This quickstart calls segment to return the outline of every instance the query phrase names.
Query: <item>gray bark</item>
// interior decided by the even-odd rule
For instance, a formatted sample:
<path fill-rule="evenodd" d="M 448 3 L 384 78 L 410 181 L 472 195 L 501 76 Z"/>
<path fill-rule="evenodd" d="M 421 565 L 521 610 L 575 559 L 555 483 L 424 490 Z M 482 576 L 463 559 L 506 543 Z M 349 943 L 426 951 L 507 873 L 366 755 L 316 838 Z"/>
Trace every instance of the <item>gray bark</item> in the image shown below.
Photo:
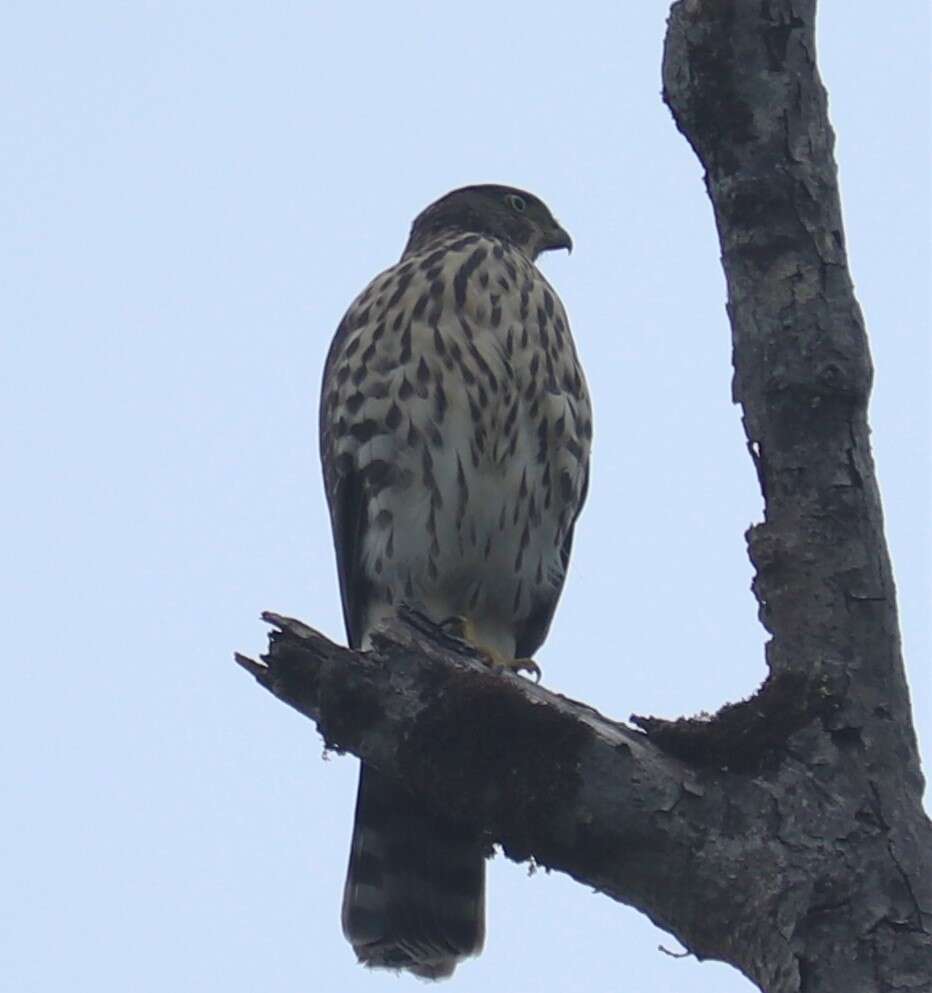
<path fill-rule="evenodd" d="M 865 419 L 872 370 L 863 325 L 848 274 L 825 94 L 814 63 L 814 0 L 682 0 L 672 6 L 663 64 L 664 98 L 704 167 L 721 243 L 734 345 L 734 391 L 765 500 L 765 518 L 747 534 L 762 622 L 773 637 L 767 645 L 768 678 L 753 699 L 725 707 L 709 721 L 636 718 L 633 729 L 521 678 L 491 673 L 462 646 L 410 611 L 383 631 L 369 655 L 343 650 L 301 623 L 265 614 L 276 627 L 261 663 L 237 656 L 265 687 L 316 722 L 328 745 L 354 754 L 404 780 L 447 812 L 475 824 L 510 857 L 557 869 L 642 911 L 699 957 L 730 962 L 767 993 L 847 993 L 932 990 L 932 827 L 920 808 L 923 784 L 899 642 L 895 597 Z"/>

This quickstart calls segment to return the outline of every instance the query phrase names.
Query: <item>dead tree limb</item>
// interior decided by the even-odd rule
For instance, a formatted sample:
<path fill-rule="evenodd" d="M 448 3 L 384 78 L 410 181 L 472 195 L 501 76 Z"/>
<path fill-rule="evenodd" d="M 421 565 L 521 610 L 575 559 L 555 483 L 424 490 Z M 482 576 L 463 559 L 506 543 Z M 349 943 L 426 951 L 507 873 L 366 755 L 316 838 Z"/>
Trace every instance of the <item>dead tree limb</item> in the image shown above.
<path fill-rule="evenodd" d="M 343 650 L 301 623 L 265 614 L 276 627 L 262 663 L 237 658 L 267 689 L 315 721 L 329 746 L 351 752 L 403 780 L 445 812 L 477 825 L 513 859 L 534 858 L 641 910 L 697 955 L 731 963 L 767 993 L 847 993 L 932 990 L 932 827 L 920 809 L 923 784 L 900 651 L 895 598 L 865 417 L 872 372 L 865 334 L 848 273 L 825 96 L 815 65 L 813 0 L 681 0 L 671 8 L 663 67 L 665 101 L 703 164 L 721 242 L 734 344 L 734 391 L 765 500 L 765 520 L 747 533 L 761 620 L 773 637 L 767 647 L 768 678 L 757 695 L 704 721 L 637 718 L 638 731 L 519 678 L 491 674 L 461 646 L 409 611 L 383 631 L 369 655 Z"/>

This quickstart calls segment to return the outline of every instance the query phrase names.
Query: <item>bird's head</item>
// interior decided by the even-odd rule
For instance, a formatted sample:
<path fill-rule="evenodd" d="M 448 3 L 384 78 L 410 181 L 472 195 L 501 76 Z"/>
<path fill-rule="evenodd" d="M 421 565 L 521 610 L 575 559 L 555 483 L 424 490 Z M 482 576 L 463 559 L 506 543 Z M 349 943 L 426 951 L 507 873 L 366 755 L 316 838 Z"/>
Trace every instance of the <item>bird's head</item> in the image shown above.
<path fill-rule="evenodd" d="M 563 248 L 572 251 L 572 241 L 568 233 L 562 228 L 542 201 L 526 191 L 501 185 L 487 184 L 464 187 L 450 192 L 427 207 L 414 220 L 405 253 L 417 250 L 440 234 L 452 231 L 489 235 L 509 243 L 518 248 L 533 260 L 545 251 Z"/>

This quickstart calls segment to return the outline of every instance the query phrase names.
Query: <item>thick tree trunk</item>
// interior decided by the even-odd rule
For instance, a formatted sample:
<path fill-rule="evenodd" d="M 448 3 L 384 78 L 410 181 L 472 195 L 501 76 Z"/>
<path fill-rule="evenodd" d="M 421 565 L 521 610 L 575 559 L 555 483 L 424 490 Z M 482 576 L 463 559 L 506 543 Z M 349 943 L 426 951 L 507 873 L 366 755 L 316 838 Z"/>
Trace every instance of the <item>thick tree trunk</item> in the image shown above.
<path fill-rule="evenodd" d="M 673 5 L 663 65 L 664 98 L 704 167 L 721 243 L 734 345 L 734 399 L 742 405 L 745 429 L 766 501 L 765 521 L 748 534 L 762 622 L 773 635 L 766 654 L 772 678 L 798 677 L 804 698 L 822 695 L 833 711 L 805 733 L 805 748 L 790 752 L 827 791 L 817 806 L 787 814 L 784 796 L 777 801 L 778 838 L 816 854 L 819 867 L 794 900 L 802 911 L 792 931 L 804 990 L 913 989 L 921 977 L 932 987 L 930 833 L 920 808 L 922 781 L 899 642 L 894 585 L 883 536 L 882 511 L 870 452 L 866 410 L 871 380 L 870 356 L 847 265 L 826 98 L 815 62 L 815 0 L 687 0 Z"/>
<path fill-rule="evenodd" d="M 721 241 L 734 343 L 735 392 L 765 499 L 765 520 L 747 534 L 762 622 L 773 636 L 767 648 L 768 679 L 755 697 L 702 721 L 635 718 L 642 731 L 627 727 L 516 677 L 495 675 L 415 614 L 404 613 L 365 656 L 339 648 L 300 623 L 266 614 L 276 628 L 263 663 L 238 658 L 269 690 L 316 721 L 326 741 L 402 778 L 444 810 L 478 825 L 514 859 L 532 857 L 645 912 L 698 956 L 729 961 L 768 993 L 853 993 L 932 990 L 932 827 L 921 811 L 922 780 L 899 644 L 894 592 L 865 420 L 872 371 L 861 318 L 848 275 L 825 95 L 814 64 L 814 0 L 681 0 L 672 7 L 664 59 L 664 94 L 678 125 L 703 163 Z"/>

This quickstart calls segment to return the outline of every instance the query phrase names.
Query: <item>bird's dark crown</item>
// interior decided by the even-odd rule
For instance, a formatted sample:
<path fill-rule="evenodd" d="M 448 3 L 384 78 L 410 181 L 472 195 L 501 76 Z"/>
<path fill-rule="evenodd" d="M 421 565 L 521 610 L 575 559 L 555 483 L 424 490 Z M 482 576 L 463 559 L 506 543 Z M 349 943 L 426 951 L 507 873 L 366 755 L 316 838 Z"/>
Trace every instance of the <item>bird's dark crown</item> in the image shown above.
<path fill-rule="evenodd" d="M 512 244 L 534 260 L 541 252 L 561 248 L 572 249 L 572 239 L 554 218 L 548 207 L 534 195 L 516 188 L 492 184 L 467 186 L 453 191 L 431 204 L 415 218 L 404 254 L 408 255 L 419 250 L 439 236 L 453 231 L 488 235 Z"/>

